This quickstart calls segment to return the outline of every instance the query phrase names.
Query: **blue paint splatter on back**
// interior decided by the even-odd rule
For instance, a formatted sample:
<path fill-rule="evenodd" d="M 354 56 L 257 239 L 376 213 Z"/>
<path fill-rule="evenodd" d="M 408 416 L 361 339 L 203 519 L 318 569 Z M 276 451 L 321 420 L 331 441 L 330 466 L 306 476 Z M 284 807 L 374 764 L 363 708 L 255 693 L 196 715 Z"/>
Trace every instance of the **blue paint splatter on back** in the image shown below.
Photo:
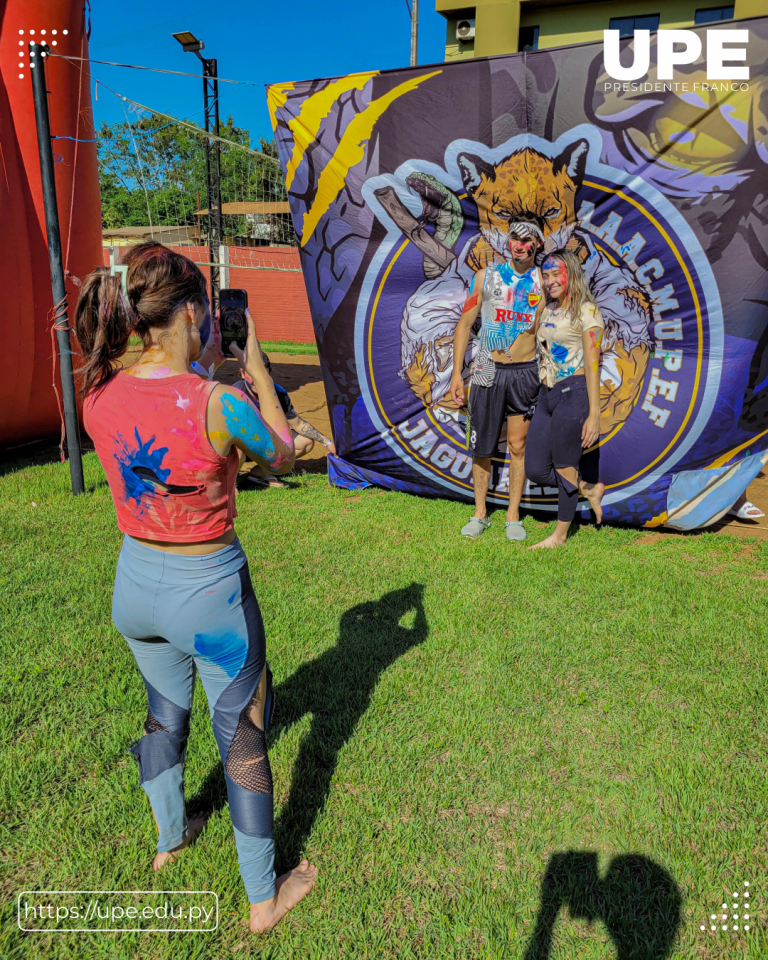
<path fill-rule="evenodd" d="M 113 455 L 119 466 L 125 492 L 125 503 L 133 499 L 140 508 L 142 496 L 155 492 L 151 483 L 133 472 L 133 467 L 144 467 L 152 470 L 159 480 L 165 482 L 170 474 L 170 469 L 162 469 L 162 462 L 170 448 L 158 448 L 152 452 L 151 448 L 156 439 L 154 435 L 145 443 L 140 436 L 138 428 L 134 429 L 137 447 L 130 446 L 118 431 L 115 441 L 116 450 Z"/>
<path fill-rule="evenodd" d="M 237 589 L 228 599 L 228 604 L 232 604 L 237 596 Z"/>
<path fill-rule="evenodd" d="M 195 649 L 201 658 L 219 667 L 230 678 L 234 678 L 245 663 L 248 647 L 246 639 L 234 632 L 229 631 L 218 635 L 199 633 L 195 635 L 194 645 Z"/>

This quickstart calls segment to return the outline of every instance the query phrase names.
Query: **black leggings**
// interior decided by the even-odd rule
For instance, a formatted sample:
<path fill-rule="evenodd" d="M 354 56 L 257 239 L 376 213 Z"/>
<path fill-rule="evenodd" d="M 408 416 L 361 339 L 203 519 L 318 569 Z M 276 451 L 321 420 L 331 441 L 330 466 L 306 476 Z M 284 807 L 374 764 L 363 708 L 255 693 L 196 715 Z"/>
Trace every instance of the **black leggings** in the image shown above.
<path fill-rule="evenodd" d="M 525 456 L 525 474 L 532 483 L 543 486 L 556 486 L 558 490 L 558 521 L 570 522 L 574 517 L 578 500 L 578 488 L 558 473 L 558 469 L 573 467 L 578 473 L 582 454 L 581 436 L 583 425 L 589 414 L 589 399 L 585 379 L 582 375 L 569 377 L 557 383 L 551 388 L 541 385 L 535 413 L 526 439 Z"/>

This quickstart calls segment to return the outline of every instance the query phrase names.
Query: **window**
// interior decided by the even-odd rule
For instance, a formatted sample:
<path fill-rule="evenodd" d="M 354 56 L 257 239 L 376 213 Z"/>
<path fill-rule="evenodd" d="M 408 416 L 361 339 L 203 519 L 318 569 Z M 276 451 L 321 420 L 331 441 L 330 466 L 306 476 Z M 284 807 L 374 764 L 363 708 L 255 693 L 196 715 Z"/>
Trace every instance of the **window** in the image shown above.
<path fill-rule="evenodd" d="M 518 51 L 534 51 L 538 49 L 539 31 L 539 26 L 520 27 L 519 34 Z"/>
<path fill-rule="evenodd" d="M 694 24 L 701 25 L 708 23 L 732 19 L 734 18 L 734 5 L 718 7 L 696 10 Z"/>
<path fill-rule="evenodd" d="M 658 30 L 660 19 L 660 15 L 642 15 L 644 16 L 610 18 L 610 30 L 620 30 L 620 38 L 632 38 L 635 30 L 649 30 L 654 33 Z"/>

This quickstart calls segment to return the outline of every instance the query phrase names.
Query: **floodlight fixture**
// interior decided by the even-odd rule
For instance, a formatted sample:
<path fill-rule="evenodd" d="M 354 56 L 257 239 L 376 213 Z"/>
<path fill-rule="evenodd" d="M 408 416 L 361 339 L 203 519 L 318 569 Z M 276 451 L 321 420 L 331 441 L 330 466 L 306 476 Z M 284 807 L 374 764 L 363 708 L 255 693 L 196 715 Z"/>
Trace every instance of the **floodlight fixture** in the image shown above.
<path fill-rule="evenodd" d="M 204 49 L 204 43 L 196 38 L 192 32 L 188 31 L 171 34 L 183 47 L 184 52 L 191 52 L 196 53 L 199 57 L 199 51 Z"/>

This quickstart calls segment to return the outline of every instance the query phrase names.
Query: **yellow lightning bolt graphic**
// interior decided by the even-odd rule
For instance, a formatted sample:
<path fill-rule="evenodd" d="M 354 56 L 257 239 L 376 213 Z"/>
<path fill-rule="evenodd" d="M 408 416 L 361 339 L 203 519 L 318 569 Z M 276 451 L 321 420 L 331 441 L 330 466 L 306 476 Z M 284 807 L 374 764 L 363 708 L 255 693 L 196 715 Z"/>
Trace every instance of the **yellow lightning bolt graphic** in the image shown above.
<path fill-rule="evenodd" d="M 392 102 L 404 94 L 417 88 L 424 81 L 443 72 L 439 70 L 434 72 L 409 79 L 370 103 L 368 107 L 356 115 L 347 126 L 332 157 L 320 175 L 317 192 L 311 207 L 304 216 L 301 245 L 305 245 L 322 217 L 343 188 L 348 171 L 363 159 L 365 144 L 371 135 L 375 124 Z"/>
<path fill-rule="evenodd" d="M 276 113 L 279 109 L 284 106 L 287 100 L 287 93 L 295 88 L 295 82 L 286 82 L 288 83 L 274 84 L 269 86 L 267 90 L 267 97 L 269 114 L 273 131 L 276 131 L 277 121 Z"/>
<path fill-rule="evenodd" d="M 332 82 L 320 91 L 304 101 L 297 116 L 287 124 L 294 135 L 293 153 L 286 170 L 286 189 L 290 190 L 296 171 L 303 158 L 307 148 L 317 137 L 322 120 L 328 116 L 334 104 L 342 94 L 354 89 L 362 90 L 368 81 L 374 76 L 378 75 L 378 71 L 349 75 Z"/>

